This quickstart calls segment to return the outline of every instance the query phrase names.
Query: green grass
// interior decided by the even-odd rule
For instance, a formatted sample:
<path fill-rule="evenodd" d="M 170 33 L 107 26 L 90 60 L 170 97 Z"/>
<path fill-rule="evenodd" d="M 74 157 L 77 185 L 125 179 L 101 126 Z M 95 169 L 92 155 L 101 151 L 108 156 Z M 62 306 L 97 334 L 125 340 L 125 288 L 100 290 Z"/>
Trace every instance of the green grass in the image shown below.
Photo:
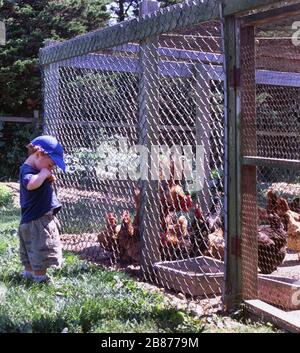
<path fill-rule="evenodd" d="M 198 318 L 188 313 L 172 307 L 163 295 L 147 291 L 141 283 L 136 282 L 124 273 L 108 270 L 81 260 L 75 255 L 71 253 L 64 253 L 65 264 L 61 270 L 50 270 L 50 274 L 54 277 L 54 285 L 35 284 L 28 280 L 24 280 L 20 275 L 21 269 L 18 256 L 18 238 L 16 232 L 19 220 L 19 209 L 15 208 L 11 201 L 7 206 L 0 208 L 1 219 L 0 230 L 0 332 L 105 332 L 136 333 L 145 332 L 149 333 L 168 332 L 274 332 L 273 326 L 238 321 L 218 316 L 207 318 Z"/>

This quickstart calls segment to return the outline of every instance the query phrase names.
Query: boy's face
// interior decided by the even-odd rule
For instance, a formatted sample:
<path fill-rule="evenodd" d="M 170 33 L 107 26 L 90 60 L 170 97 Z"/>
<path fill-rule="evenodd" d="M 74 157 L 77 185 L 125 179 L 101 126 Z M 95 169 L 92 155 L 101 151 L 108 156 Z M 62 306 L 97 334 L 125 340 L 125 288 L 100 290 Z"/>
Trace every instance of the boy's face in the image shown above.
<path fill-rule="evenodd" d="M 35 163 L 37 169 L 40 170 L 44 168 L 49 169 L 47 170 L 52 171 L 55 165 L 55 164 L 49 156 L 38 152 L 37 155 L 37 157 Z"/>

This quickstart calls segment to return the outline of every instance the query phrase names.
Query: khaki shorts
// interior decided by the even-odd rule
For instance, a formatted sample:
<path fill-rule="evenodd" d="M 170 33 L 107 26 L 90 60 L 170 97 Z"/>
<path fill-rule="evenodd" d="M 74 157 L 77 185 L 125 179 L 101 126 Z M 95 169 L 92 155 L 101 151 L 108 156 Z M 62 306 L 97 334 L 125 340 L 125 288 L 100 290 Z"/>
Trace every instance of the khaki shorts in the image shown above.
<path fill-rule="evenodd" d="M 61 267 L 62 261 L 62 245 L 61 245 L 58 227 L 59 223 L 56 217 L 50 212 L 38 219 L 25 224 L 21 224 L 19 227 L 20 251 L 20 258 L 22 263 L 25 268 L 31 267 L 33 271 L 44 270 L 52 266 Z"/>

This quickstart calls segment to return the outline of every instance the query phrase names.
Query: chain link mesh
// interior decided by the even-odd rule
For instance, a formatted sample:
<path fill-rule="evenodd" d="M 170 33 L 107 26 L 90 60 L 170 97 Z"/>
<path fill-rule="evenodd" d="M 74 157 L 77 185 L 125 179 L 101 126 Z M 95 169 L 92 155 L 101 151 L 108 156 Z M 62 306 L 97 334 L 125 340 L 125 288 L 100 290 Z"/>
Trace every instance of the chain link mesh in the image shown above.
<path fill-rule="evenodd" d="M 163 17 L 148 16 L 149 24 L 156 21 L 164 31 L 151 30 L 146 26 L 141 33 L 134 32 L 136 40 L 116 47 L 117 32 L 122 36 L 122 25 L 116 26 L 110 46 L 104 32 L 99 33 L 108 49 L 68 58 L 45 65 L 45 132 L 54 134 L 65 147 L 68 169 L 67 174 L 59 174 L 56 189 L 63 206 L 60 216 L 62 227 L 61 237 L 66 251 L 73 251 L 95 262 L 134 270 L 136 274 L 141 269 L 146 279 L 186 295 L 200 298 L 204 308 L 219 307 L 224 279 L 225 229 L 224 174 L 225 162 L 224 81 L 221 23 L 216 20 L 194 25 L 193 13 L 190 13 L 192 26 L 182 22 L 179 30 L 174 23 L 178 14 L 172 19 L 173 8 L 168 8 L 168 24 L 163 23 Z M 241 217 L 242 239 L 242 263 L 245 297 L 251 297 L 256 285 L 252 278 L 258 278 L 259 297 L 277 306 L 281 287 L 265 276 L 282 276 L 287 284 L 299 279 L 299 231 L 298 227 L 299 203 L 299 172 L 289 166 L 299 166 L 299 74 L 294 61 L 299 59 L 299 48 L 291 48 L 291 44 L 285 43 L 285 50 L 278 50 L 273 39 L 262 37 L 260 27 L 256 32 L 255 44 L 241 46 L 242 68 L 241 77 L 242 97 L 241 151 L 244 162 L 242 169 Z M 52 58 L 59 54 L 59 50 L 46 48 L 44 52 Z M 75 40 L 69 43 L 69 52 L 78 52 Z M 209 3 L 213 14 L 218 7 L 218 1 Z M 92 37 L 88 37 L 87 47 L 93 46 Z M 249 69 L 255 66 L 255 81 Z M 178 166 L 187 167 L 178 176 Z M 148 178 L 141 178 L 146 170 Z M 287 202 L 289 209 L 284 211 Z"/>
<path fill-rule="evenodd" d="M 146 277 L 152 281 L 185 294 L 205 298 L 220 298 L 224 267 L 223 190 L 224 152 L 223 93 L 223 78 L 220 22 L 213 21 L 154 37 L 141 43 L 132 43 L 61 61 L 50 65 L 45 72 L 45 105 L 46 111 L 45 132 L 55 134 L 65 148 L 68 170 L 66 174 L 61 173 L 56 184 L 57 195 L 63 205 L 60 217 L 62 225 L 62 240 L 66 251 L 73 251 L 98 263 L 124 267 L 129 265 L 137 269 L 141 266 Z M 203 175 L 203 187 L 199 189 L 195 183 L 198 178 L 196 164 Z M 134 178 L 134 173 L 143 172 L 145 168 L 149 171 L 148 179 Z M 191 168 L 181 175 L 177 167 L 184 163 Z M 145 151 L 139 151 L 135 145 L 144 145 Z M 197 145 L 203 146 L 202 156 L 197 149 Z M 156 155 L 152 153 L 156 146 L 160 146 Z M 124 171 L 130 175 L 124 179 Z M 143 164 L 138 165 L 140 156 Z"/>

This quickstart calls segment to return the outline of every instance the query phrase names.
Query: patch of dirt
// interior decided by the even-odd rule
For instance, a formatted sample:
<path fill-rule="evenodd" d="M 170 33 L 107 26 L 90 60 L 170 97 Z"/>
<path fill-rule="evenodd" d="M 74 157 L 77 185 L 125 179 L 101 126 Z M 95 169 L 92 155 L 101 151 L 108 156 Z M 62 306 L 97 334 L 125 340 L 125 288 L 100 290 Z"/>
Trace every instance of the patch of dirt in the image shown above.
<path fill-rule="evenodd" d="M 73 203 L 80 201 L 84 199 L 93 200 L 93 202 L 108 202 L 106 201 L 117 203 L 115 202 L 122 203 L 132 203 L 132 198 L 125 196 L 116 196 L 115 193 L 109 193 L 98 191 L 79 190 L 75 188 L 58 188 L 57 193 L 58 199 L 62 202 L 68 203 L 69 202 Z"/>

